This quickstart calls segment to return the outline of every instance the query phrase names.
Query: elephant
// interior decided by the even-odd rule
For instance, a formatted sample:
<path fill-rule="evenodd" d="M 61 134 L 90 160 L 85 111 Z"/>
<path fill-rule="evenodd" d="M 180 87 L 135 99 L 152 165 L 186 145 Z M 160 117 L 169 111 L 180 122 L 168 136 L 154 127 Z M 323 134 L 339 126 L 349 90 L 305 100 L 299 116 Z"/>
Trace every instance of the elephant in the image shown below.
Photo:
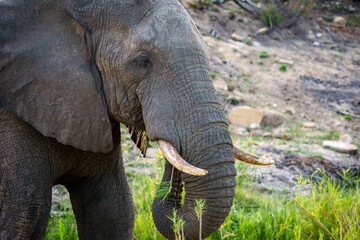
<path fill-rule="evenodd" d="M 226 118 L 215 92 L 209 70 L 209 62 L 205 44 L 196 26 L 187 12 L 178 0 L 63 0 L 6 0 L 0 2 L 0 239 L 44 239 L 51 206 L 52 185 L 63 184 L 69 192 L 80 239 L 132 239 L 134 228 L 134 206 L 129 186 L 126 179 L 121 151 L 120 123 L 127 126 L 133 140 L 145 156 L 149 141 L 157 141 L 170 164 L 166 164 L 162 181 L 171 181 L 171 192 L 165 199 L 155 198 L 152 207 L 154 223 L 161 234 L 169 240 L 175 237 L 169 217 L 175 207 L 185 222 L 183 231 L 186 239 L 197 239 L 199 232 L 198 221 L 193 210 L 196 199 L 206 198 L 207 209 L 203 217 L 202 237 L 207 237 L 223 223 L 233 203 L 236 171 L 234 166 L 235 158 L 254 164 L 267 165 L 274 161 L 256 157 L 234 146 L 231 139 Z M 186 194 L 183 206 L 178 201 L 184 188 Z"/>

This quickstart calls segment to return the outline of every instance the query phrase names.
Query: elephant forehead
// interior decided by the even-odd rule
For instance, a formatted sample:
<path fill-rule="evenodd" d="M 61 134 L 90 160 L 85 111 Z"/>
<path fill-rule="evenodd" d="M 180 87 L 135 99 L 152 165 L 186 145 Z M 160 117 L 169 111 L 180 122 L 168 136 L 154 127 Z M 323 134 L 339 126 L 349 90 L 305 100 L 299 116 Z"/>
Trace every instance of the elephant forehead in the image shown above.
<path fill-rule="evenodd" d="M 196 26 L 187 12 L 179 2 L 170 4 L 166 4 L 160 7 L 153 12 L 152 12 L 142 20 L 140 24 L 134 28 L 132 32 L 135 39 L 131 42 L 139 42 L 148 44 L 158 49 L 172 49 L 176 48 L 185 49 L 200 49 L 204 51 L 206 49 L 202 38 Z"/>

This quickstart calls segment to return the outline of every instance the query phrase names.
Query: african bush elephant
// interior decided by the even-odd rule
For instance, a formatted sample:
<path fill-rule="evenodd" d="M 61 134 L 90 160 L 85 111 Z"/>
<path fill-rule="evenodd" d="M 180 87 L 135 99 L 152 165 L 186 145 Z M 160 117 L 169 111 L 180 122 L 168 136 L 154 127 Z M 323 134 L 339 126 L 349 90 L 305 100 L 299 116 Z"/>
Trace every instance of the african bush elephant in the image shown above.
<path fill-rule="evenodd" d="M 169 162 L 176 167 L 172 175 L 172 191 L 161 204 L 159 198 L 153 202 L 153 218 L 158 229 L 166 238 L 173 239 L 174 235 L 169 218 L 175 206 L 185 221 L 184 232 L 187 239 L 197 239 L 199 230 L 196 216 L 193 211 L 195 198 L 205 198 L 208 206 L 203 218 L 203 237 L 208 236 L 219 227 L 229 213 L 233 198 L 235 185 L 234 150 L 237 157 L 260 164 L 268 163 L 233 147 L 224 113 L 216 97 L 209 71 L 209 66 L 204 43 L 195 25 L 178 0 L 66 0 L 62 1 L 48 0 L 0 0 L 0 196 L 0 239 L 44 239 L 51 205 L 51 189 L 54 184 L 63 184 L 68 189 L 77 222 L 80 239 L 133 239 L 134 215 L 132 198 L 126 179 L 121 153 L 119 122 L 127 125 L 136 144 L 144 154 L 149 140 L 158 142 Z M 181 182 L 185 183 L 186 197 L 184 205 L 180 206 L 178 199 L 182 190 Z M 174 168 L 167 164 L 163 181 L 169 181 Z"/>

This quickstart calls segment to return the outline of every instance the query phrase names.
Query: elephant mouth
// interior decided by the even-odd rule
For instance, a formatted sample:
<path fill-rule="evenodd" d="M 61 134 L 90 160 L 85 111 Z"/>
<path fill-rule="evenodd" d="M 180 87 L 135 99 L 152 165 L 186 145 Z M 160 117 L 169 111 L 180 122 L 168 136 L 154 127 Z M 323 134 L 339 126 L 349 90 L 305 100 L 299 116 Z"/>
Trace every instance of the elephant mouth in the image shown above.
<path fill-rule="evenodd" d="M 161 151 L 168 161 L 178 170 L 187 174 L 197 176 L 201 176 L 206 175 L 209 171 L 194 166 L 185 161 L 180 155 L 177 151 L 175 147 L 168 142 L 164 140 L 160 139 L 156 140 Z M 262 166 L 274 164 L 274 160 L 256 156 L 245 151 L 234 145 L 233 144 L 234 155 L 235 159 L 242 161 L 249 164 Z M 144 157 L 146 156 L 146 152 L 149 141 L 147 136 L 146 131 L 136 127 L 131 126 L 127 126 L 130 134 L 133 141 L 140 150 Z"/>
<path fill-rule="evenodd" d="M 160 149 L 166 158 L 172 165 L 174 167 L 178 170 L 187 174 L 196 176 L 200 176 L 207 175 L 208 171 L 194 166 L 190 164 L 182 158 L 175 148 L 175 147 L 166 141 L 162 140 L 157 140 L 158 145 Z M 253 155 L 241 149 L 234 145 L 233 144 L 234 155 L 236 159 L 253 165 L 269 165 L 274 164 L 274 160 Z"/>

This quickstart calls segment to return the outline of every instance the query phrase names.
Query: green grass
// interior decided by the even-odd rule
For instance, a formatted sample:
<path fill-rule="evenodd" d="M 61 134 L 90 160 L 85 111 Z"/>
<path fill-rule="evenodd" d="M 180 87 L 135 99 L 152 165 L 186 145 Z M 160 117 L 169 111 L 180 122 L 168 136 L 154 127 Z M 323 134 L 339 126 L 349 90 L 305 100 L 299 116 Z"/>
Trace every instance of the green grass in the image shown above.
<path fill-rule="evenodd" d="M 287 71 L 287 64 L 281 64 L 279 69 L 281 70 L 279 71 Z"/>
<path fill-rule="evenodd" d="M 269 58 L 270 56 L 266 51 L 262 51 L 259 56 L 261 58 Z"/>
<path fill-rule="evenodd" d="M 213 79 L 216 78 L 217 74 L 217 73 L 213 71 L 213 72 L 210 73 L 210 75 Z"/>
<path fill-rule="evenodd" d="M 253 42 L 253 38 L 249 37 L 247 37 L 245 41 L 246 44 L 248 45 L 252 45 Z"/>
<path fill-rule="evenodd" d="M 354 118 L 350 115 L 344 115 L 344 119 L 350 121 Z"/>
<path fill-rule="evenodd" d="M 317 177 L 317 182 L 298 176 L 298 186 L 292 195 L 298 204 L 284 193 L 291 193 L 288 189 L 282 192 L 274 191 L 270 185 L 268 191 L 260 190 L 255 176 L 249 174 L 249 165 L 237 161 L 236 166 L 238 175 L 236 176 L 237 184 L 235 189 L 236 193 L 233 206 L 229 215 L 222 226 L 206 240 L 235 239 L 279 239 L 283 240 L 292 239 L 331 239 L 331 234 L 337 239 L 360 239 L 360 229 L 356 222 L 360 223 L 360 179 L 351 174 L 351 170 L 345 171 L 338 175 L 344 180 L 340 183 L 328 178 L 324 173 Z M 152 220 L 151 205 L 162 177 L 165 160 L 160 153 L 155 160 L 145 159 L 145 163 L 136 165 L 134 162 L 141 159 L 125 162 L 125 166 L 150 167 L 154 170 L 151 174 L 133 173 L 128 171 L 128 180 L 133 195 L 136 217 L 134 239 L 160 239 L 164 239 L 156 229 Z M 58 211 L 53 205 L 47 232 L 46 239 L 77 239 L 75 223 L 68 197 L 62 187 L 58 187 L 62 191 L 60 205 Z M 253 152 L 251 147 L 259 141 L 269 141 L 260 137 L 251 137 L 239 139 L 234 138 L 237 145 L 246 151 Z M 300 131 L 301 123 L 294 123 L 288 132 L 301 137 L 305 137 Z M 327 132 L 323 139 L 335 138 L 339 135 L 336 131 Z M 308 211 L 311 215 L 301 208 L 300 205 Z M 324 227 L 329 230 L 329 234 Z"/>
<path fill-rule="evenodd" d="M 78 239 L 76 228 L 76 224 L 69 197 L 67 191 L 65 191 L 65 187 L 59 185 L 55 187 L 60 194 L 60 202 L 59 206 L 52 204 L 50 217 L 46 234 L 46 239 L 51 240 L 59 240 L 74 239 Z"/>

